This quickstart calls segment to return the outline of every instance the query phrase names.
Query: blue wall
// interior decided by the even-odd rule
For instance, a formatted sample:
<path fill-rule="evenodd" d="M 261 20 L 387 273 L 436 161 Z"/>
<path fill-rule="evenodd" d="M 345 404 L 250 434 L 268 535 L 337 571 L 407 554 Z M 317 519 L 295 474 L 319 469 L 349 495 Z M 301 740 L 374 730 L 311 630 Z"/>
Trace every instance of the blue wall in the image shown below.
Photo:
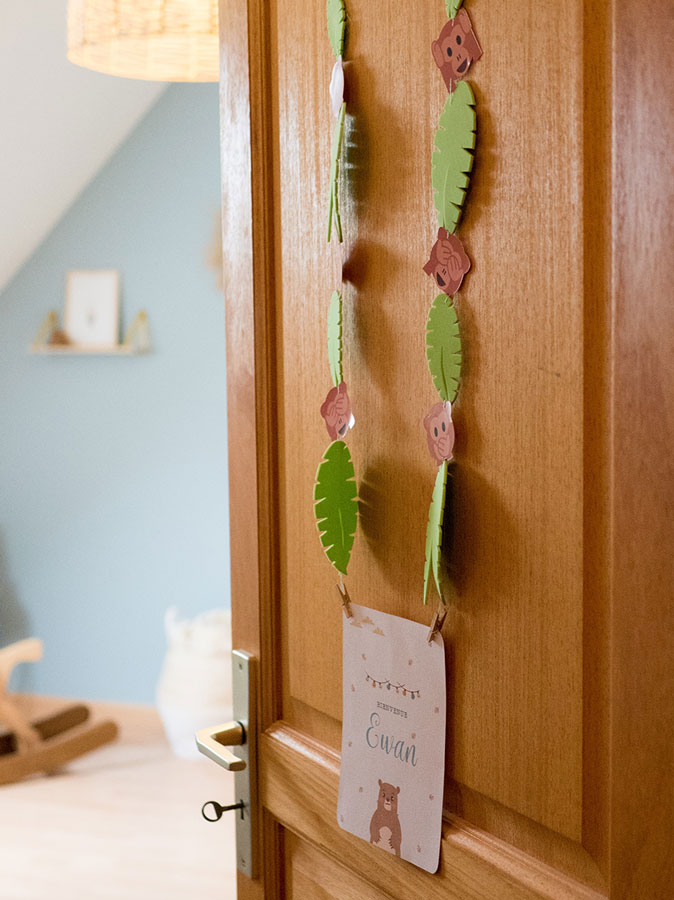
<path fill-rule="evenodd" d="M 204 261 L 219 204 L 218 98 L 216 85 L 172 85 L 0 296 L 0 645 L 32 634 L 45 640 L 44 661 L 19 668 L 12 688 L 82 698 L 151 702 L 164 651 L 163 612 L 172 603 L 188 614 L 229 603 L 229 573 L 224 334 L 224 303 Z M 153 350 L 147 357 L 39 357 L 26 351 L 48 309 L 63 309 L 65 271 L 70 269 L 111 268 L 121 271 L 123 330 L 139 309 L 148 310 Z"/>

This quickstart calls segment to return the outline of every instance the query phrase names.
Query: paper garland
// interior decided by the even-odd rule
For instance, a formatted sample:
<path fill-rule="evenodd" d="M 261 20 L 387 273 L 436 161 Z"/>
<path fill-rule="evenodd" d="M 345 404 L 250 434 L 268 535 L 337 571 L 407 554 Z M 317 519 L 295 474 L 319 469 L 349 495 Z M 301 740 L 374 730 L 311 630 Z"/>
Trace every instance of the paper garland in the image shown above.
<path fill-rule="evenodd" d="M 426 355 L 429 371 L 440 399 L 423 418 L 428 450 L 438 468 L 429 511 L 426 536 L 423 599 L 427 604 L 431 574 L 441 602 L 446 603 L 441 567 L 441 555 L 446 498 L 453 460 L 454 428 L 451 410 L 460 386 L 462 354 L 458 317 L 453 299 L 471 265 L 462 243 L 455 233 L 460 220 L 470 180 L 476 142 L 477 118 L 473 91 L 464 78 L 472 62 L 481 57 L 482 51 L 467 13 L 461 6 L 461 0 L 445 0 L 449 20 L 431 46 L 432 55 L 449 91 L 435 136 L 432 158 L 432 181 L 439 228 L 437 236 L 424 270 L 443 292 L 435 298 L 429 312 L 426 328 Z"/>
<path fill-rule="evenodd" d="M 342 296 L 340 291 L 334 290 L 330 298 L 327 316 L 327 339 L 328 361 L 332 385 L 319 411 L 332 442 L 326 450 L 317 470 L 314 488 L 314 510 L 318 531 L 325 554 L 340 576 L 346 575 L 358 522 L 358 502 L 354 468 L 348 447 L 343 439 L 354 424 L 347 386 L 343 380 L 342 361 L 343 351 Z M 327 0 L 326 7 L 328 35 L 333 52 L 337 58 L 331 79 L 330 96 L 332 109 L 337 115 L 331 149 L 328 242 L 331 238 L 333 221 L 338 240 L 342 242 L 342 231 L 339 211 L 338 192 L 339 167 L 345 118 L 346 104 L 343 100 L 343 75 L 342 58 L 345 37 L 346 13 L 343 0 Z"/>
<path fill-rule="evenodd" d="M 444 603 L 440 561 L 449 463 L 453 461 L 454 428 L 451 404 L 455 401 L 460 383 L 462 354 L 458 319 L 453 299 L 471 265 L 460 238 L 456 234 L 470 181 L 476 140 L 477 119 L 474 94 L 464 77 L 473 61 L 481 57 L 482 51 L 466 11 L 461 8 L 461 0 L 445 0 L 450 19 L 430 48 L 449 93 L 435 135 L 432 159 L 432 179 L 439 229 L 425 269 L 443 293 L 436 297 L 429 311 L 426 329 L 426 355 L 430 374 L 441 400 L 432 406 L 424 420 L 428 449 L 438 468 L 428 517 L 424 574 L 424 600 L 426 604 L 431 573 L 440 599 Z M 332 441 L 318 467 L 314 492 L 316 521 L 324 551 L 341 576 L 346 574 L 357 525 L 358 507 L 354 468 L 344 437 L 353 424 L 350 401 L 342 371 L 342 298 L 339 291 L 332 291 L 327 315 L 328 361 L 333 385 L 320 410 Z M 331 107 L 337 118 L 332 136 L 328 212 L 328 242 L 334 226 L 339 242 L 342 238 L 338 187 L 346 108 L 343 98 L 343 55 L 346 19 L 344 0 L 326 0 L 328 36 L 336 61 L 330 84 Z"/>

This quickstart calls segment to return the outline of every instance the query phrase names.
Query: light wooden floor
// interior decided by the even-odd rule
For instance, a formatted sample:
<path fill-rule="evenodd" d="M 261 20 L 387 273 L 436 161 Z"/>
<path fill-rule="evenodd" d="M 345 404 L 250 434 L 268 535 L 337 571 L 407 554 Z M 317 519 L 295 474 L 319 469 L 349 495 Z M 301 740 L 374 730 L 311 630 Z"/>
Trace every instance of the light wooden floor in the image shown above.
<path fill-rule="evenodd" d="M 154 708 L 94 703 L 96 718 L 113 718 L 121 728 L 118 741 L 76 761 L 63 773 L 0 787 L 0 900 L 97 900 L 101 898 L 188 900 L 204 897 L 232 900 L 236 895 L 232 813 L 212 825 L 201 819 L 202 802 L 215 798 L 222 803 L 232 802 L 232 779 L 208 760 L 184 761 L 172 756 Z M 24 707 L 41 713 L 69 703 L 21 697 Z"/>

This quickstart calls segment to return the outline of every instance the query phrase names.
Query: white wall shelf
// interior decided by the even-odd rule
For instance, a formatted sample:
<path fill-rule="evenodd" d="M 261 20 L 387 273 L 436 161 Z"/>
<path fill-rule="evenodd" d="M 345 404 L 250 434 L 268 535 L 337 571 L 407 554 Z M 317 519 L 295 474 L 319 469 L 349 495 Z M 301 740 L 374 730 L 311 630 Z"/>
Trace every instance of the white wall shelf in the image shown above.
<path fill-rule="evenodd" d="M 144 354 L 150 352 L 149 327 L 147 313 L 143 310 L 138 313 L 128 328 L 122 343 L 108 347 L 96 346 L 81 344 L 58 344 L 50 343 L 53 334 L 59 327 L 58 314 L 54 311 L 50 311 L 45 318 L 34 341 L 29 348 L 30 353 L 42 355 L 61 356 L 84 356 L 88 355 L 107 356 L 127 356 Z"/>

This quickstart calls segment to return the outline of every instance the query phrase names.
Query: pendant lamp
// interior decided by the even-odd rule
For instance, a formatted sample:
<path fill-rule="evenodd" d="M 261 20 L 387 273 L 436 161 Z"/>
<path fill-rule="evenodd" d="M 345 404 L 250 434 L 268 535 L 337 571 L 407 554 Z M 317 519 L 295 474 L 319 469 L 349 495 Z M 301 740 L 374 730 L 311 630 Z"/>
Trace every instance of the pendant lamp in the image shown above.
<path fill-rule="evenodd" d="M 137 79 L 174 82 L 218 81 L 218 0 L 68 0 L 68 59 L 75 64 L 103 73 Z"/>

